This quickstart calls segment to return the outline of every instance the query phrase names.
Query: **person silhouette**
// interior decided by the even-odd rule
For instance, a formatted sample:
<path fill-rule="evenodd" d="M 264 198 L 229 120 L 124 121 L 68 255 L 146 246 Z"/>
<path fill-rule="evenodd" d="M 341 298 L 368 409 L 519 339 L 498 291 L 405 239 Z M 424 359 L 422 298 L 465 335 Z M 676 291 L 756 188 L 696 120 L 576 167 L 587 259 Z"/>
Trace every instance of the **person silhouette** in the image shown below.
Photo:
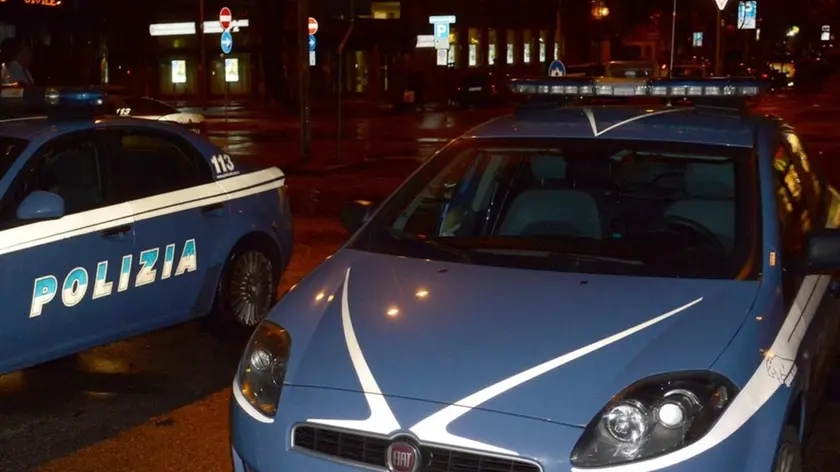
<path fill-rule="evenodd" d="M 6 38 L 0 45 L 0 85 L 11 84 L 34 85 L 34 80 L 29 68 L 32 58 L 32 52 L 29 46 L 14 38 Z"/>

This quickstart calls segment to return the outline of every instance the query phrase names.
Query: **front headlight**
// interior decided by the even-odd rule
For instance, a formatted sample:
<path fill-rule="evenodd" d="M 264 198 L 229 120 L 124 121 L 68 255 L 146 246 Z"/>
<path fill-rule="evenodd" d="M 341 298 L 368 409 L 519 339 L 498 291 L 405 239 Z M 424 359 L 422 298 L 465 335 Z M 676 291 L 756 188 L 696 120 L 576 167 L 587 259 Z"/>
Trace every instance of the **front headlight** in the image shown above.
<path fill-rule="evenodd" d="M 581 468 L 610 466 L 650 458 L 669 453 L 695 442 L 708 432 L 738 392 L 736 387 L 722 376 L 708 372 L 656 377 L 643 380 L 626 389 L 611 400 L 589 425 L 573 451 L 571 459 L 573 465 Z"/>
<path fill-rule="evenodd" d="M 237 373 L 237 386 L 245 399 L 261 413 L 270 418 L 275 416 L 286 372 L 287 363 L 290 351 L 291 339 L 287 331 L 278 325 L 268 321 L 264 321 L 257 327 L 246 348 Z"/>

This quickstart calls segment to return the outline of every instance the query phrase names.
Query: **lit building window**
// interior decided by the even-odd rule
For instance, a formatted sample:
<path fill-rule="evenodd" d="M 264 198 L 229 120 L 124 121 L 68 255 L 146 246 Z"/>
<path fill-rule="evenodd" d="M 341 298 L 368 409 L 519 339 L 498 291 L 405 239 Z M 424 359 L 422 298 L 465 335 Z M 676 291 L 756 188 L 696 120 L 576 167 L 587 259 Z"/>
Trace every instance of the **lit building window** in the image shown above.
<path fill-rule="evenodd" d="M 497 40 L 498 42 L 497 34 L 495 29 L 490 29 L 488 33 L 489 38 L 488 45 L 488 65 L 495 65 L 497 52 Z"/>
<path fill-rule="evenodd" d="M 477 28 L 468 28 L 468 67 L 475 67 L 479 65 L 481 61 L 480 55 L 481 43 L 481 39 L 479 31 Z"/>
<path fill-rule="evenodd" d="M 532 42 L 532 34 L 530 30 L 524 30 L 523 33 L 523 63 L 527 64 L 531 63 L 531 56 L 532 50 L 531 52 Z"/>
<path fill-rule="evenodd" d="M 515 56 L 514 52 L 515 42 L 515 34 L 514 30 L 507 30 L 506 53 L 506 62 L 510 65 L 515 64 Z"/>
<path fill-rule="evenodd" d="M 458 45 L 458 36 L 456 28 L 450 26 L 450 38 L 449 36 L 450 46 L 448 52 L 448 67 L 457 67 L 458 61 L 457 53 Z"/>
<path fill-rule="evenodd" d="M 541 30 L 539 40 L 539 62 L 543 63 L 547 61 L 547 30 Z"/>
<path fill-rule="evenodd" d="M 371 16 L 375 19 L 400 19 L 401 9 L 399 1 L 384 1 L 380 2 L 371 2 Z"/>

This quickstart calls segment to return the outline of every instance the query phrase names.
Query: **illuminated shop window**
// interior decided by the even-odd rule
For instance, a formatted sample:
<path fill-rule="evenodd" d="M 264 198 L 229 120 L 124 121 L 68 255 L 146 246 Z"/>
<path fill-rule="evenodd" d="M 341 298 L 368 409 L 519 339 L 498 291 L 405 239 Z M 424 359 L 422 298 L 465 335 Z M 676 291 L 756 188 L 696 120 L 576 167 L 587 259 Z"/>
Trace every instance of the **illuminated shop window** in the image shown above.
<path fill-rule="evenodd" d="M 225 78 L 226 82 L 231 83 L 239 82 L 239 62 L 238 58 L 225 58 Z"/>
<path fill-rule="evenodd" d="M 174 84 L 183 84 L 187 82 L 186 60 L 171 60 L 171 82 Z"/>
<path fill-rule="evenodd" d="M 515 56 L 514 52 L 515 42 L 515 34 L 514 30 L 507 30 L 506 39 L 506 62 L 510 65 L 515 64 Z"/>
<path fill-rule="evenodd" d="M 498 44 L 497 43 L 498 40 L 496 30 L 491 28 L 488 33 L 489 38 L 488 45 L 488 65 L 495 65 Z"/>

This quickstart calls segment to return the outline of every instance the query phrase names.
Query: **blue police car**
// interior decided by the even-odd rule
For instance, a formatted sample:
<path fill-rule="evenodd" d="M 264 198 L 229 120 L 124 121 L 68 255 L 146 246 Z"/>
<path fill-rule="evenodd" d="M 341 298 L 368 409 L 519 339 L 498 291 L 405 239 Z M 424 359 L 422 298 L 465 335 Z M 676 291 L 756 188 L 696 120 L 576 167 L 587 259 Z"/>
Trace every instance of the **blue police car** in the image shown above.
<path fill-rule="evenodd" d="M 761 84 L 721 80 L 627 80 L 558 78 L 514 81 L 514 91 L 536 96 L 513 115 L 490 121 L 443 147 L 379 207 L 357 201 L 342 214 L 344 223 L 354 234 L 347 244 L 282 299 L 251 337 L 233 384 L 232 449 L 235 470 L 242 471 L 541 472 L 577 471 L 794 472 L 801 470 L 801 448 L 826 381 L 838 328 L 838 285 L 832 278 L 840 267 L 839 197 L 809 158 L 795 130 L 778 119 L 751 113 L 745 103 L 759 95 Z"/>
<path fill-rule="evenodd" d="M 49 112 L 49 116 L 0 119 L 0 265 L 0 284 L 3 302 L 0 336 L 0 373 L 16 370 L 105 343 L 212 313 L 220 323 L 253 328 L 267 314 L 275 299 L 278 280 L 291 254 L 291 218 L 284 186 L 284 174 L 277 168 L 248 172 L 231 157 L 205 139 L 178 125 L 128 118 L 95 119 L 89 113 L 104 100 L 102 94 L 92 90 L 1 89 L 0 108 L 7 115 L 33 109 Z"/>

